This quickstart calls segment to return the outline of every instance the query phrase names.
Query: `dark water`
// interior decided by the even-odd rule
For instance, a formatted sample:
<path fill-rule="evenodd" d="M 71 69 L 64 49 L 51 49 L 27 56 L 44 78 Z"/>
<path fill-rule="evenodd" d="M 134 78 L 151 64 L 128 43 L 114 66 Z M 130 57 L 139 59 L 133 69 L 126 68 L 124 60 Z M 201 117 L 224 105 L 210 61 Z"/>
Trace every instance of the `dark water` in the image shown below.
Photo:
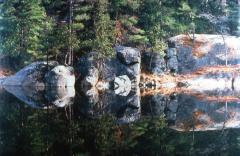
<path fill-rule="evenodd" d="M 227 102 L 225 101 L 208 100 L 202 99 L 197 96 L 182 94 L 177 95 L 175 94 L 165 96 L 157 94 L 140 97 L 133 93 L 126 97 L 118 96 L 111 92 L 98 95 L 98 100 L 94 101 L 91 97 L 85 97 L 80 91 L 76 92 L 74 97 L 68 97 L 63 91 L 61 95 L 57 92 L 51 91 L 56 89 L 41 90 L 35 91 L 31 90 L 31 94 L 25 89 L 14 88 L 6 89 L 12 93 L 0 88 L 0 155 L 55 155 L 64 156 L 73 155 L 77 156 L 88 155 L 181 155 L 239 155 L 240 145 L 240 132 L 238 120 L 240 117 L 240 104 L 235 93 L 231 93 L 236 99 Z M 139 106 L 135 105 L 140 102 Z"/>

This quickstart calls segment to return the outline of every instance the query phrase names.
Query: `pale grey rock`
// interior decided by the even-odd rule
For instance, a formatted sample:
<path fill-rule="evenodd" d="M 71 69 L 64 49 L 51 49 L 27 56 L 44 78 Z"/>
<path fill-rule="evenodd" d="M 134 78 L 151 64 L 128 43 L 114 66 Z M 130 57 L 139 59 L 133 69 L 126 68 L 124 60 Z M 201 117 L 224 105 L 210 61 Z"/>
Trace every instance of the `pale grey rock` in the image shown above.
<path fill-rule="evenodd" d="M 191 34 L 189 35 L 180 35 L 169 38 L 168 43 L 169 47 L 167 54 L 169 58 L 168 63 L 169 68 L 174 69 L 174 67 L 178 66 L 178 73 L 184 74 L 192 72 L 200 68 L 207 66 L 221 65 L 225 65 L 227 59 L 228 64 L 235 65 L 240 63 L 240 37 L 224 35 L 224 36 L 220 35 L 204 34 L 195 34 L 193 40 L 193 35 Z M 176 51 L 176 56 L 174 55 Z"/>
<path fill-rule="evenodd" d="M 114 83 L 114 90 L 115 94 L 123 96 L 127 96 L 130 93 L 131 89 L 131 82 L 128 76 L 126 75 L 121 75 L 123 76 L 119 76 L 115 78 Z"/>
<path fill-rule="evenodd" d="M 35 87 L 58 86 L 69 86 L 73 87 L 75 83 L 75 79 L 74 72 L 72 67 L 63 66 L 54 61 L 49 61 L 51 62 L 35 62 L 27 66 L 18 72 L 14 75 L 8 77 L 2 82 L 3 86 L 16 86 Z"/>
<path fill-rule="evenodd" d="M 98 60 L 94 60 L 93 58 L 95 53 L 91 53 L 81 58 L 79 62 L 78 71 L 81 74 L 80 79 L 82 86 L 82 88 L 85 88 L 90 89 L 91 87 L 100 86 L 100 89 L 105 88 L 100 84 L 110 84 L 106 87 L 106 90 L 115 88 L 114 87 L 114 79 L 120 75 L 124 75 L 128 76 L 132 83 L 132 87 L 133 86 L 137 88 L 140 82 L 141 68 L 141 60 L 140 51 L 134 48 L 128 47 L 118 46 L 117 48 L 116 46 L 117 57 L 115 58 L 110 58 Z M 97 83 L 100 79 L 102 83 Z"/>
<path fill-rule="evenodd" d="M 67 67 L 62 65 L 61 65 L 54 67 L 52 70 L 45 75 L 46 83 L 51 86 L 63 86 L 74 87 L 75 83 L 74 69 L 72 67 L 68 66 Z"/>

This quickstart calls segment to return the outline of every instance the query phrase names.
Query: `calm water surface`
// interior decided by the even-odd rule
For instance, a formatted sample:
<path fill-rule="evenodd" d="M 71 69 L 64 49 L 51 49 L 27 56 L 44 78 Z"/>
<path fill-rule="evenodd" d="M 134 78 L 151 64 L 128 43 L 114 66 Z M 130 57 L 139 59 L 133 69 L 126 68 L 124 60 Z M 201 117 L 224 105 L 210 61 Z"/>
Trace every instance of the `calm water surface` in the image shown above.
<path fill-rule="evenodd" d="M 6 89 L 0 88 L 0 155 L 62 155 L 66 156 L 71 155 L 79 156 L 86 155 L 190 155 L 238 155 L 240 148 L 240 125 L 238 121 L 240 117 L 240 105 L 236 93 L 227 93 L 232 95 L 237 98 L 230 100 L 222 100 L 222 98 L 216 98 L 220 101 L 215 100 L 216 95 L 209 93 L 209 100 L 203 100 L 200 96 L 184 95 L 186 94 L 165 96 L 157 94 L 139 97 L 134 94 L 124 97 L 119 96 L 112 93 L 106 93 L 103 95 L 98 95 L 97 101 L 83 95 L 80 91 L 76 92 L 74 97 L 70 94 L 61 93 L 61 95 L 53 91 L 57 89 L 31 91 L 31 95 L 26 89 L 20 89 L 15 87 Z M 133 105 L 140 100 L 140 106 Z"/>

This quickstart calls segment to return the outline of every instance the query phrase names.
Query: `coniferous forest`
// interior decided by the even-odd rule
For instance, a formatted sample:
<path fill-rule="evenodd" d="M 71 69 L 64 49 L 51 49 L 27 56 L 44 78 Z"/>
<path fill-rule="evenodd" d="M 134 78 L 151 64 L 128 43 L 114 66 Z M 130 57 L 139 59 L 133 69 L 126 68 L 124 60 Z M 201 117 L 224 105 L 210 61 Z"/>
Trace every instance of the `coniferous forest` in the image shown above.
<path fill-rule="evenodd" d="M 117 45 L 122 45 L 134 47 L 150 52 L 154 51 L 162 54 L 166 47 L 166 39 L 171 36 L 184 33 L 212 33 L 217 32 L 216 27 L 212 25 L 209 21 L 199 16 L 199 14 L 206 13 L 213 15 L 223 15 L 225 14 L 221 0 L 212 1 L 202 0 L 7 0 L 1 2 L 0 8 L 2 16 L 0 22 L 1 28 L 0 32 L 1 40 L 0 45 L 1 53 L 16 59 L 18 63 L 23 65 L 38 60 L 56 60 L 62 63 L 69 64 L 76 64 L 77 60 L 83 55 L 92 51 L 97 52 L 99 58 L 114 56 L 113 48 Z M 234 0 L 231 0 L 229 5 L 234 4 Z"/>

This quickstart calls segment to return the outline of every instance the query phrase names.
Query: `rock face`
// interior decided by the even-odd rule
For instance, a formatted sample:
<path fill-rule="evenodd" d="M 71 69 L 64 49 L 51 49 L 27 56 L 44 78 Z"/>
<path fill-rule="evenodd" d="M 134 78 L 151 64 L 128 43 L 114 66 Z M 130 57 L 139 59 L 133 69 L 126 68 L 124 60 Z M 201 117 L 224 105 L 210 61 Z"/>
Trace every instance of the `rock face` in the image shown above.
<path fill-rule="evenodd" d="M 166 62 L 163 56 L 162 57 L 159 53 L 153 52 L 143 52 L 142 55 L 142 65 L 141 65 L 144 72 L 145 72 L 157 75 L 162 75 L 165 71 L 166 73 Z"/>
<path fill-rule="evenodd" d="M 139 50 L 134 48 L 121 46 L 118 46 L 115 48 L 117 53 L 117 58 L 123 62 L 124 64 L 129 65 L 134 64 L 142 62 L 141 61 L 140 51 Z"/>
<path fill-rule="evenodd" d="M 74 71 L 72 67 L 68 67 L 60 65 L 59 66 L 57 62 L 52 61 L 47 64 L 46 62 L 36 62 L 29 65 L 24 68 L 15 74 L 15 75 L 8 77 L 2 82 L 3 86 L 23 86 L 36 87 L 55 86 L 59 86 L 66 87 L 64 86 L 73 87 L 75 83 L 75 80 Z"/>
<path fill-rule="evenodd" d="M 167 64 L 167 68 L 170 72 L 175 73 L 179 72 L 178 71 L 178 61 L 177 56 L 178 58 L 177 54 L 177 50 L 174 48 L 169 48 L 167 51 L 167 62 L 166 60 Z"/>
<path fill-rule="evenodd" d="M 128 47 L 119 46 L 117 47 L 116 48 L 116 58 L 106 59 L 96 60 L 95 61 L 94 56 L 96 56 L 96 53 L 91 53 L 81 59 L 80 61 L 78 70 L 81 76 L 81 84 L 82 88 L 86 88 L 90 89 L 92 87 L 100 86 L 99 83 L 103 84 L 102 82 L 107 85 L 105 86 L 110 86 L 110 89 L 114 89 L 114 82 L 115 80 L 119 80 L 119 76 L 123 76 L 128 77 L 128 84 L 131 82 L 131 85 L 125 85 L 124 85 L 128 91 L 130 86 L 137 88 L 140 81 L 141 67 L 141 60 L 140 51 L 134 48 Z M 106 84 L 107 82 L 109 85 Z"/>
<path fill-rule="evenodd" d="M 169 45 L 169 49 L 166 55 L 171 57 L 168 61 L 168 65 L 171 68 L 178 66 L 179 73 L 188 73 L 196 70 L 202 67 L 206 66 L 223 65 L 228 64 L 235 65 L 240 63 L 240 37 L 230 36 L 213 35 L 205 34 L 195 34 L 193 40 L 193 35 L 180 35 L 173 37 L 168 40 Z M 175 54 L 176 51 L 176 56 Z"/>
<path fill-rule="evenodd" d="M 61 65 L 59 65 L 57 66 L 52 69 L 46 74 L 45 75 L 45 79 L 48 85 L 51 86 L 66 86 L 71 87 L 69 86 L 74 86 L 75 82 L 74 69 L 72 67 L 66 66 L 68 67 Z"/>

